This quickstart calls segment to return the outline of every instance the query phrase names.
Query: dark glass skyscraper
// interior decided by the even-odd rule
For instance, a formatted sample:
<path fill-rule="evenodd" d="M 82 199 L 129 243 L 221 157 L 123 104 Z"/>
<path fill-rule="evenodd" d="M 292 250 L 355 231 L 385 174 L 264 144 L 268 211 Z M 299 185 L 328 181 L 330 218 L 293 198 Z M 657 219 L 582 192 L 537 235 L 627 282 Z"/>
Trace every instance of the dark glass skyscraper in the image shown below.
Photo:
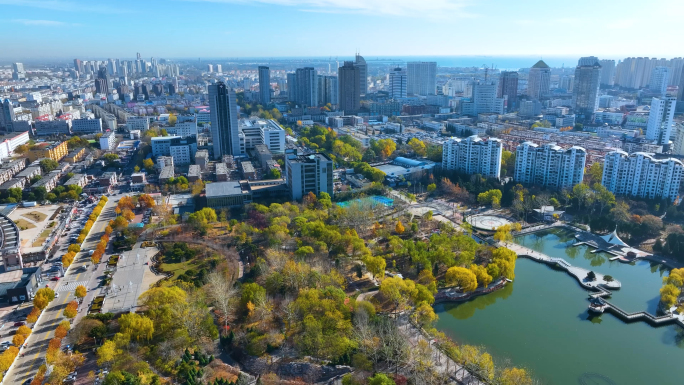
<path fill-rule="evenodd" d="M 360 75 L 361 71 L 358 66 L 355 66 L 354 62 L 349 61 L 345 61 L 343 66 L 338 69 L 338 82 L 339 96 L 338 100 L 339 106 L 339 110 L 343 110 L 347 114 L 355 112 L 360 109 L 361 90 L 360 89 Z"/>
<path fill-rule="evenodd" d="M 233 90 L 229 88 L 222 81 L 209 86 L 209 93 L 211 126 L 214 154 L 214 159 L 222 159 L 222 155 L 240 155 L 240 149 L 238 125 L 236 96 Z"/>
<path fill-rule="evenodd" d="M 270 102 L 270 71 L 269 67 L 265 66 L 258 66 L 259 84 L 260 103 L 264 106 L 268 105 Z"/>
<path fill-rule="evenodd" d="M 504 98 L 506 105 L 506 112 L 512 111 L 518 107 L 517 99 L 518 83 L 518 73 L 514 71 L 503 71 L 500 76 L 498 85 L 497 96 L 499 98 Z"/>

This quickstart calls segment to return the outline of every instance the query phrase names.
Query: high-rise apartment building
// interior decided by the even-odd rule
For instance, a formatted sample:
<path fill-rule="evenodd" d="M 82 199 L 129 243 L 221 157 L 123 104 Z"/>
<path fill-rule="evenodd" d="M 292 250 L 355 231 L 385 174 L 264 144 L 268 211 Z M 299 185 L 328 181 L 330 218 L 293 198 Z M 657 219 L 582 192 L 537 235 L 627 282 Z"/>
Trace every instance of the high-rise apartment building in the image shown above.
<path fill-rule="evenodd" d="M 389 76 L 389 97 L 392 99 L 407 98 L 407 71 L 402 68 L 395 68 L 390 71 Z"/>
<path fill-rule="evenodd" d="M 12 76 L 13 80 L 21 80 L 26 78 L 26 74 L 24 68 L 23 63 L 18 63 L 18 62 L 12 64 L 12 71 L 13 69 Z"/>
<path fill-rule="evenodd" d="M 684 124 L 677 124 L 675 128 L 675 139 L 671 150 L 673 154 L 682 156 L 684 153 Z"/>
<path fill-rule="evenodd" d="M 320 75 L 318 78 L 318 91 L 319 105 L 327 105 L 325 104 L 337 105 L 338 103 L 339 92 L 338 89 L 338 78 L 335 76 Z"/>
<path fill-rule="evenodd" d="M 573 106 L 575 113 L 579 120 L 590 120 L 594 113 L 598 107 L 598 101 L 601 73 L 601 68 L 598 58 L 592 56 L 590 57 L 584 57 L 579 59 L 578 65 L 575 70 L 575 78 L 573 90 Z"/>
<path fill-rule="evenodd" d="M 541 146 L 528 141 L 517 146 L 514 179 L 517 182 L 528 185 L 536 185 L 558 190 L 571 189 L 575 186 L 583 181 L 587 152 L 584 148 L 576 146 L 564 149 L 552 142 Z"/>
<path fill-rule="evenodd" d="M 528 78 L 528 82 L 527 95 L 534 99 L 540 100 L 548 97 L 550 93 L 550 82 L 551 72 L 550 67 L 541 59 L 530 68 Z"/>
<path fill-rule="evenodd" d="M 288 100 L 292 102 L 296 102 L 297 95 L 296 78 L 296 73 L 287 73 L 286 78 Z"/>
<path fill-rule="evenodd" d="M 220 74 L 222 73 L 222 66 L 221 64 L 217 64 L 216 67 L 216 72 Z"/>
<path fill-rule="evenodd" d="M 297 68 L 295 74 L 295 101 L 303 106 L 317 106 L 318 101 L 318 97 L 317 93 L 318 89 L 317 80 L 317 75 L 316 71 L 313 67 Z"/>
<path fill-rule="evenodd" d="M 599 61 L 601 68 L 601 77 L 600 84 L 612 87 L 614 85 L 615 69 L 615 60 L 604 59 Z"/>
<path fill-rule="evenodd" d="M 270 80 L 270 68 L 266 66 L 258 66 L 259 85 L 259 89 L 260 101 L 263 106 L 269 105 L 271 99 Z"/>
<path fill-rule="evenodd" d="M 679 198 L 679 191 L 684 170 L 684 166 L 681 161 L 673 158 L 665 159 L 656 159 L 650 154 L 639 152 L 629 154 L 623 151 L 620 150 L 609 152 L 605 157 L 601 184 L 615 195 L 624 195 L 650 199 L 667 199 L 673 202 Z"/>
<path fill-rule="evenodd" d="M 333 162 L 327 155 L 320 153 L 315 154 L 300 155 L 292 154 L 286 155 L 286 177 L 288 189 L 292 200 L 300 200 L 311 192 L 317 196 L 323 191 L 333 196 Z"/>
<path fill-rule="evenodd" d="M 435 94 L 436 90 L 436 62 L 407 62 L 407 93 L 414 95 L 428 95 Z"/>
<path fill-rule="evenodd" d="M 672 131 L 674 114 L 676 107 L 676 97 L 664 97 L 660 98 L 652 98 L 646 133 L 646 139 L 653 141 L 661 145 L 668 145 Z"/>
<path fill-rule="evenodd" d="M 465 115 L 476 116 L 482 113 L 504 114 L 504 98 L 497 98 L 497 84 L 494 82 L 490 82 L 485 84 L 476 84 L 472 85 L 472 96 L 469 102 L 461 102 L 461 113 Z"/>
<path fill-rule="evenodd" d="M 338 109 L 348 114 L 358 111 L 360 108 L 360 97 L 361 93 L 359 77 L 361 76 L 361 71 L 352 61 L 345 61 L 343 66 L 338 69 L 338 75 L 339 101 Z"/>
<path fill-rule="evenodd" d="M 12 103 L 9 99 L 5 99 L 0 105 L 0 128 L 8 132 L 13 132 L 13 123 L 15 119 L 14 107 Z"/>
<path fill-rule="evenodd" d="M 212 73 L 213 71 L 213 65 L 211 64 L 207 64 L 207 71 L 208 73 Z"/>
<path fill-rule="evenodd" d="M 222 159 L 222 155 L 231 155 L 236 156 L 241 154 L 237 114 L 237 107 L 236 96 L 233 90 L 228 88 L 223 82 L 218 82 L 209 86 L 209 95 L 211 122 L 211 126 L 214 154 L 214 159 Z"/>
<path fill-rule="evenodd" d="M 443 143 L 443 154 L 442 165 L 443 169 L 468 174 L 480 174 L 485 177 L 500 178 L 501 160 L 503 148 L 501 140 L 495 138 L 483 139 L 475 135 L 464 139 L 452 137 Z"/>
<path fill-rule="evenodd" d="M 79 59 L 74 59 L 74 66 L 75 70 L 79 72 L 79 74 L 84 74 L 84 63 Z"/>
<path fill-rule="evenodd" d="M 665 96 L 667 92 L 667 88 L 670 77 L 670 68 L 662 66 L 658 66 L 653 68 L 650 79 L 649 84 L 649 90 L 652 92 L 662 96 Z"/>
<path fill-rule="evenodd" d="M 502 71 L 498 83 L 497 95 L 495 96 L 504 100 L 504 109 L 509 112 L 518 108 L 517 100 L 518 86 L 518 73 L 514 71 Z"/>
<path fill-rule="evenodd" d="M 365 60 L 360 54 L 356 54 L 354 65 L 356 67 L 359 69 L 359 87 L 361 95 L 365 95 L 368 91 L 368 68 Z"/>
<path fill-rule="evenodd" d="M 109 77 L 106 66 L 101 66 L 98 71 L 98 76 L 95 80 L 95 84 L 96 92 L 101 94 L 105 94 L 109 93 Z"/>

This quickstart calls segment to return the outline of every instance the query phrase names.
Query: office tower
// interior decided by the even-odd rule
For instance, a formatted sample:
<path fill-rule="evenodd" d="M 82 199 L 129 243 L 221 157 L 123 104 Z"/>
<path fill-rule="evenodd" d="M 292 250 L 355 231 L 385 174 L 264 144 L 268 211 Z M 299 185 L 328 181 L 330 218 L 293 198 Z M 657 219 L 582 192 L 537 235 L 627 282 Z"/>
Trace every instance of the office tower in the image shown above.
<path fill-rule="evenodd" d="M 677 98 L 678 104 L 682 105 L 684 108 L 684 68 L 683 68 L 680 75 L 680 81 L 678 87 L 678 94 Z"/>
<path fill-rule="evenodd" d="M 79 72 L 79 74 L 84 74 L 84 63 L 79 59 L 74 59 L 74 66 L 75 70 Z"/>
<path fill-rule="evenodd" d="M 213 71 L 213 65 L 211 64 L 207 64 L 207 71 L 208 73 L 212 73 Z"/>
<path fill-rule="evenodd" d="M 598 58 L 592 56 L 590 57 L 583 57 L 579 59 L 578 65 L 575 70 L 575 83 L 573 89 L 573 107 L 576 115 L 581 120 L 590 120 L 593 114 L 598 107 L 598 96 L 600 84 L 601 72 L 601 68 Z"/>
<path fill-rule="evenodd" d="M 500 76 L 498 86 L 496 98 L 500 98 L 504 99 L 505 110 L 509 112 L 517 109 L 518 76 L 518 73 L 514 71 L 503 71 Z"/>
<path fill-rule="evenodd" d="M 540 60 L 531 67 L 528 77 L 528 82 L 527 95 L 534 99 L 540 100 L 548 97 L 550 93 L 550 77 L 551 73 L 550 68 L 543 60 Z"/>
<path fill-rule="evenodd" d="M 321 192 L 325 192 L 332 196 L 333 194 L 333 162 L 327 155 L 320 153 L 315 154 L 301 155 L 286 155 L 286 176 L 288 189 L 292 200 L 300 200 L 311 192 L 318 197 Z M 356 88 L 360 88 L 360 83 L 357 82 Z"/>
<path fill-rule="evenodd" d="M 317 75 L 316 71 L 313 67 L 297 68 L 296 71 L 296 102 L 304 106 L 317 106 L 318 101 L 318 97 L 317 93 L 318 89 L 317 80 Z"/>
<path fill-rule="evenodd" d="M 407 98 L 407 71 L 402 68 L 395 68 L 390 71 L 389 76 L 389 97 L 392 99 Z"/>
<path fill-rule="evenodd" d="M 339 95 L 338 102 L 339 104 L 338 108 L 349 115 L 359 110 L 360 108 L 360 98 L 361 92 L 360 88 L 361 84 L 359 80 L 361 73 L 360 67 L 355 66 L 354 62 L 349 61 L 345 61 L 342 67 L 338 68 L 338 83 Z"/>
<path fill-rule="evenodd" d="M 631 154 L 619 150 L 610 152 L 605 157 L 601 184 L 615 195 L 624 195 L 650 199 L 669 199 L 672 203 L 679 198 L 679 190 L 684 170 L 684 166 L 681 161 L 673 158 L 663 159 L 656 159 L 648 153 L 638 152 Z"/>
<path fill-rule="evenodd" d="M 365 60 L 360 54 L 356 54 L 354 65 L 356 67 L 359 69 L 359 87 L 361 95 L 365 95 L 368 91 L 368 76 L 367 65 Z"/>
<path fill-rule="evenodd" d="M 105 94 L 109 93 L 109 77 L 105 66 L 101 66 L 98 71 L 98 76 L 96 80 L 95 79 L 95 84 L 96 92 L 101 94 Z"/>
<path fill-rule="evenodd" d="M 109 60 L 108 58 L 107 67 L 108 73 L 113 76 L 116 74 L 116 68 L 114 60 L 110 58 Z"/>
<path fill-rule="evenodd" d="M 436 90 L 436 62 L 407 62 L 407 93 L 413 95 L 428 95 L 435 94 Z"/>
<path fill-rule="evenodd" d="M 339 91 L 338 90 L 338 78 L 335 76 L 328 76 L 322 75 L 318 77 L 318 91 L 319 105 L 323 105 L 330 104 L 334 106 L 338 104 Z"/>
<path fill-rule="evenodd" d="M 26 78 L 26 74 L 22 63 L 13 63 L 12 67 L 13 71 L 12 76 L 13 80 L 21 80 Z"/>
<path fill-rule="evenodd" d="M 141 59 L 141 54 L 139 53 L 136 54 L 136 59 L 139 60 Z"/>
<path fill-rule="evenodd" d="M 260 99 L 261 104 L 265 106 L 270 103 L 270 71 L 269 67 L 265 66 L 258 66 L 259 85 L 259 89 Z"/>
<path fill-rule="evenodd" d="M 528 141 L 517 146 L 516 151 L 514 181 L 524 184 L 541 186 L 558 190 L 571 190 L 573 186 L 582 182 L 584 175 L 587 153 L 584 148 L 576 146 L 564 149 L 553 143 L 548 143 L 541 146 Z"/>
<path fill-rule="evenodd" d="M 443 143 L 443 154 L 442 165 L 443 169 L 455 171 L 467 174 L 479 174 L 485 177 L 500 178 L 501 160 L 503 148 L 501 140 L 495 138 L 483 139 L 475 135 L 464 139 L 452 137 Z"/>
<path fill-rule="evenodd" d="M 288 100 L 291 102 L 296 102 L 297 95 L 296 80 L 296 73 L 287 73 L 287 83 Z"/>
<path fill-rule="evenodd" d="M 481 113 L 487 113 L 504 114 L 504 98 L 497 98 L 497 84 L 494 82 L 489 82 L 484 84 L 476 84 L 472 85 L 472 96 L 469 102 L 461 102 L 461 113 L 465 115 L 476 116 Z"/>
<path fill-rule="evenodd" d="M 217 64 L 216 67 L 216 73 L 222 73 L 222 66 L 221 64 Z"/>
<path fill-rule="evenodd" d="M 669 72 L 670 70 L 668 67 L 658 66 L 652 69 L 652 71 L 649 83 L 649 88 L 651 92 L 656 93 L 662 96 L 665 96 L 667 92 L 667 88 L 670 76 Z"/>
<path fill-rule="evenodd" d="M 13 122 L 15 118 L 14 109 L 13 105 L 9 99 L 5 99 L 0 105 L 0 127 L 5 131 L 9 132 L 13 132 Z"/>
<path fill-rule="evenodd" d="M 528 84 L 526 94 L 533 99 L 539 100 L 548 98 L 550 94 L 550 82 L 551 72 L 550 67 L 542 60 L 540 60 L 532 66 L 528 72 Z"/>
<path fill-rule="evenodd" d="M 646 134 L 646 139 L 653 141 L 660 145 L 667 145 L 669 142 L 673 124 L 673 119 L 676 106 L 676 98 L 671 97 L 652 98 Z"/>
<path fill-rule="evenodd" d="M 233 90 L 228 88 L 223 82 L 218 82 L 209 86 L 209 96 L 211 120 L 211 126 L 214 154 L 214 159 L 222 159 L 222 155 L 231 155 L 236 156 L 241 154 L 237 114 L 237 107 L 236 96 Z"/>
<path fill-rule="evenodd" d="M 615 67 L 615 60 L 609 60 L 605 59 L 599 61 L 601 68 L 601 77 L 600 84 L 612 87 L 614 85 Z"/>

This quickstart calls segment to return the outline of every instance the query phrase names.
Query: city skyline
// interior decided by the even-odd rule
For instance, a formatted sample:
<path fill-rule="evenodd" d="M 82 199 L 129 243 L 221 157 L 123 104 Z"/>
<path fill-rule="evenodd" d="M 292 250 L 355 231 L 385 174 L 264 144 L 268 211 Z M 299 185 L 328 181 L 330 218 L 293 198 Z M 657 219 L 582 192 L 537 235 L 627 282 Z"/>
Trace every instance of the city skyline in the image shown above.
<path fill-rule="evenodd" d="M 620 8 L 613 2 L 578 1 L 571 4 L 552 4 L 530 0 L 523 6 L 498 0 L 481 1 L 441 0 L 418 5 L 411 1 L 269 0 L 221 0 L 118 2 L 116 6 L 94 5 L 87 1 L 0 0 L 3 16 L 0 31 L 13 38 L 6 41 L 0 60 L 82 57 L 129 57 L 132 52 L 146 52 L 145 56 L 166 57 L 304 57 L 336 55 L 343 52 L 359 52 L 365 56 L 403 55 L 408 56 L 460 56 L 479 55 L 552 57 L 557 56 L 580 56 L 619 57 L 636 56 L 673 57 L 682 56 L 673 40 L 684 32 L 684 26 L 676 22 L 676 15 L 684 10 L 684 4 L 671 0 L 652 1 L 646 6 L 633 0 L 620 2 Z M 649 33 L 633 33 L 650 24 L 659 24 L 659 35 L 673 38 L 655 39 Z"/>

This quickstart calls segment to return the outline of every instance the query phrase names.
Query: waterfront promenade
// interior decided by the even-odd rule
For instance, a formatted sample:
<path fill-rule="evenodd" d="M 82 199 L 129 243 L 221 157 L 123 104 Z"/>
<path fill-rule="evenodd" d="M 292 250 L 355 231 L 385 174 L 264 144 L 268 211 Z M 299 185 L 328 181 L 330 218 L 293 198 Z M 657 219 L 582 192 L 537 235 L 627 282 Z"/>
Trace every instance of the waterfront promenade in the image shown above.
<path fill-rule="evenodd" d="M 615 279 L 606 282 L 605 275 L 595 272 L 594 273 L 596 277 L 593 281 L 586 278 L 589 270 L 574 266 L 561 258 L 553 258 L 523 246 L 508 242 L 503 242 L 498 245 L 508 248 L 516 253 L 520 257 L 528 258 L 539 262 L 557 266 L 576 278 L 582 287 L 596 292 L 589 296 L 589 299 L 601 297 L 606 309 L 621 319 L 626 322 L 644 321 L 655 326 L 659 326 L 671 323 L 676 323 L 684 328 L 684 314 L 676 314 L 672 313 L 661 316 L 656 316 L 644 311 L 632 313 L 628 313 L 618 306 L 606 300 L 611 294 L 610 290 L 616 290 L 621 288 L 621 283 Z"/>

